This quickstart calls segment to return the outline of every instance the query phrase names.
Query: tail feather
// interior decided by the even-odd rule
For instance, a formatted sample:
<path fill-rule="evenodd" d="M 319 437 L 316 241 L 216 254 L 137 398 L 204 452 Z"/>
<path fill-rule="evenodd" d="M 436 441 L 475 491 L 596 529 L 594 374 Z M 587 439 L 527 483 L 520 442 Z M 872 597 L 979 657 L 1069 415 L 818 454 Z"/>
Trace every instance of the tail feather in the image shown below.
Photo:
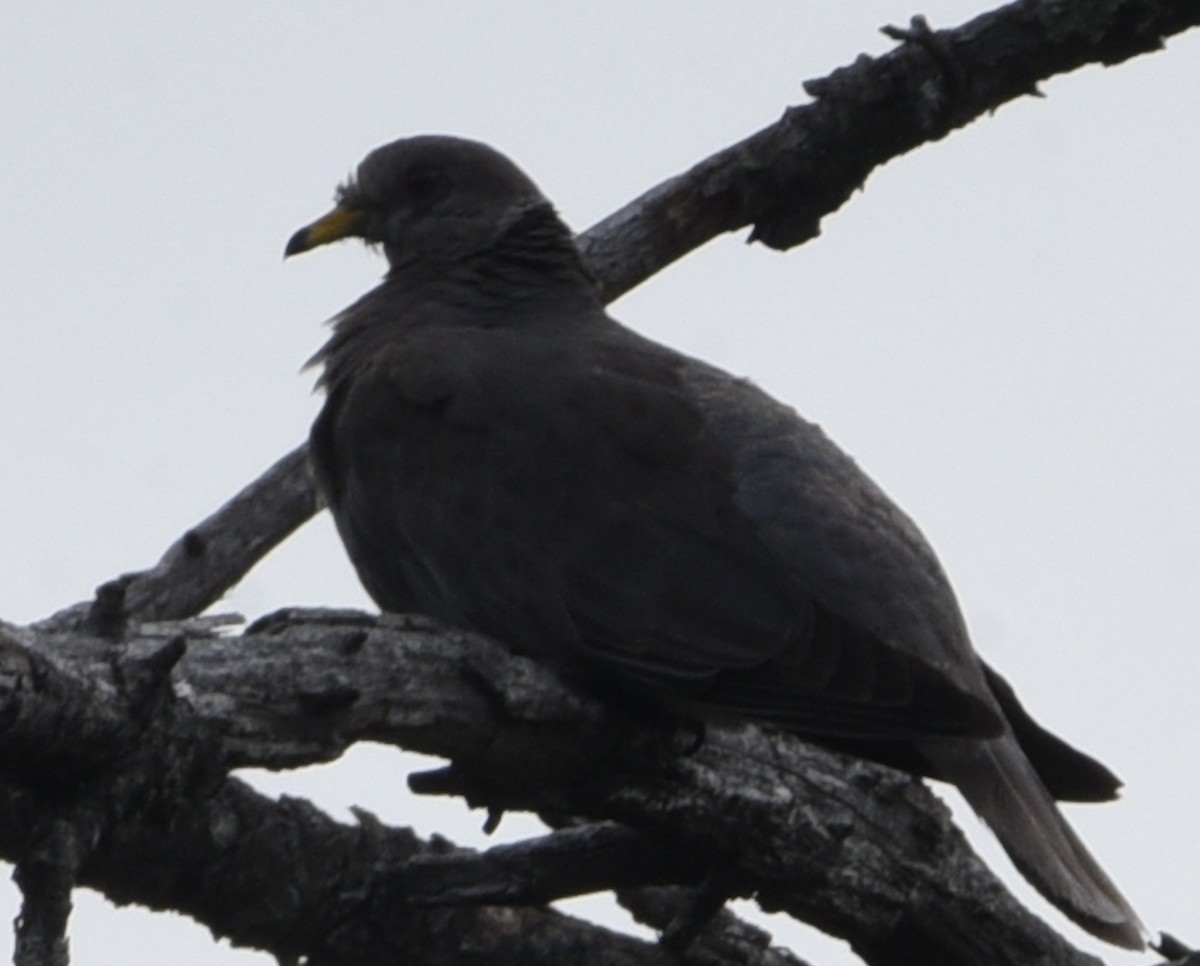
<path fill-rule="evenodd" d="M 1046 788 L 1010 732 L 989 741 L 936 740 L 922 743 L 921 750 L 943 776 L 957 786 L 977 814 L 988 824 L 1015 865 L 1039 892 L 1080 926 L 1103 940 L 1129 949 L 1144 950 L 1146 930 L 1131 907 L 1064 819 Z"/>
<path fill-rule="evenodd" d="M 985 662 L 981 662 L 988 688 L 1003 712 L 1023 753 L 1055 800 L 1100 802 L 1115 799 L 1123 782 L 1102 763 L 1075 748 L 1040 725 L 1023 706 L 1009 682 Z"/>

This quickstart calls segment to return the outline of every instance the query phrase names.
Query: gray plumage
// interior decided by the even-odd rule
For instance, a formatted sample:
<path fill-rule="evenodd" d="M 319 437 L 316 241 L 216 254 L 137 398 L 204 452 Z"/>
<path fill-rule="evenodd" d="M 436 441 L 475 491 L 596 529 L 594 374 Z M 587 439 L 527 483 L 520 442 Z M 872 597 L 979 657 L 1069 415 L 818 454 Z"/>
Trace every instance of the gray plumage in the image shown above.
<path fill-rule="evenodd" d="M 332 337 L 318 355 L 328 400 L 312 431 L 313 466 L 352 561 L 370 595 L 387 611 L 419 611 L 490 634 L 607 698 L 652 702 L 698 715 L 761 721 L 845 750 L 955 783 L 996 834 L 1020 870 L 1053 902 L 1096 936 L 1141 949 L 1143 931 L 1137 917 L 1059 814 L 1053 797 L 1101 800 L 1113 797 L 1119 782 L 1105 768 L 1039 727 L 1020 706 L 1010 687 L 975 655 L 955 598 L 932 551 L 914 524 L 818 429 L 747 382 L 639 336 L 611 319 L 567 229 L 531 181 L 507 159 L 481 144 L 442 136 L 397 141 L 373 152 L 339 193 L 335 210 L 291 238 L 288 255 L 350 235 L 383 245 L 391 267 L 384 282 L 336 318 Z"/>

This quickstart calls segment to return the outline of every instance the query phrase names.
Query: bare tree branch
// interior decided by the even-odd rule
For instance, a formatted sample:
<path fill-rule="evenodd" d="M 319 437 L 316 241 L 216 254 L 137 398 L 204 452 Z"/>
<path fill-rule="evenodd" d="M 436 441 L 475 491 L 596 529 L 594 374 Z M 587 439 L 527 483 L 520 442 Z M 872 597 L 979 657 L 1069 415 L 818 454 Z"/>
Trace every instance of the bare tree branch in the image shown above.
<path fill-rule="evenodd" d="M 535 904 L 628 886 L 699 881 L 700 866 L 656 838 L 613 822 L 563 828 L 533 840 L 498 846 L 481 853 L 464 850 L 426 855 L 409 863 L 402 876 L 405 901 L 416 904 Z"/>
<path fill-rule="evenodd" d="M 162 854 L 188 855 L 197 845 L 170 841 L 214 788 L 231 795 L 221 775 L 231 766 L 287 767 L 334 758 L 356 740 L 384 741 L 450 759 L 448 769 L 413 779 L 416 786 L 464 796 L 474 805 L 614 821 L 664 845 L 645 852 L 640 870 L 626 857 L 600 863 L 568 834 L 526 848 L 549 853 L 573 843 L 588 867 L 573 879 L 547 866 L 544 879 L 514 888 L 541 899 L 578 888 L 696 880 L 717 870 L 732 894 L 754 895 L 766 909 L 781 910 L 849 940 L 868 962 L 893 963 L 896 948 L 918 948 L 937 963 L 1093 964 L 1020 906 L 972 853 L 944 809 L 916 778 L 821 751 L 787 736 L 712 730 L 701 743 L 662 722 L 632 720 L 564 687 L 544 668 L 476 635 L 447 630 L 427 621 L 349 613 L 296 611 L 273 615 L 236 637 L 192 637 L 172 672 L 174 697 L 146 715 L 144 700 L 130 700 L 109 641 L 76 633 L 4 641 L 8 650 L 31 651 L 41 685 L 20 691 L 25 708 L 37 708 L 43 687 L 52 708 L 71 681 L 112 720 L 127 714 L 128 722 L 90 750 L 94 758 L 128 766 L 130 777 L 107 770 L 95 781 L 64 767 L 51 742 L 42 772 L 81 797 L 113 794 L 124 819 L 102 838 L 106 850 L 126 828 L 162 838 Z M 430 870 L 470 864 L 460 858 L 422 861 L 400 876 L 406 887 L 384 891 L 372 877 L 372 895 L 396 895 L 395 914 L 419 909 L 448 894 Z M 139 878 L 141 903 L 185 909 L 220 931 L 242 937 L 203 904 L 155 891 Z M 327 854 L 306 844 L 289 874 L 293 881 L 328 881 Z M 124 664 L 179 639 L 167 627 L 123 644 Z M 187 867 L 227 871 L 228 857 L 211 856 Z M 289 825 L 270 848 L 287 849 L 296 831 Z M 125 895 L 128 883 L 105 881 L 105 893 Z M 119 792 L 133 786 L 148 790 L 145 803 Z M 18 859 L 12 841 L 0 841 L 0 855 Z M 0 717 L 10 708 L 10 693 L 0 688 Z M 504 898 L 484 882 L 482 899 Z M 483 860 L 494 864 L 512 860 L 502 852 Z M 127 859 L 114 864 L 113 876 L 131 867 Z M 148 855 L 134 864 L 139 871 L 153 864 Z M 354 874 L 380 876 L 381 865 Z M 26 754 L 38 755 L 36 743 L 26 741 Z"/>
<path fill-rule="evenodd" d="M 385 828 L 363 813 L 358 828 L 342 826 L 301 800 L 270 801 L 224 773 L 234 759 L 314 761 L 375 727 L 370 718 L 392 718 L 383 730 L 435 731 L 427 703 L 410 710 L 374 691 L 352 723 L 336 711 L 348 687 L 363 688 L 389 657 L 370 642 L 346 648 L 374 622 L 373 618 L 319 613 L 300 636 L 293 639 L 278 620 L 269 634 L 236 638 L 193 637 L 175 669 L 174 693 L 148 712 L 141 684 L 129 686 L 120 665 L 162 652 L 164 636 L 131 639 L 119 664 L 108 641 L 76 634 L 57 640 L 4 630 L 0 637 L 0 718 L 74 721 L 60 696 L 74 690 L 80 703 L 97 707 L 105 726 L 91 734 L 87 752 L 104 766 L 81 771 L 52 738 L 22 741 L 27 773 L 39 773 L 42 787 L 35 792 L 0 781 L 0 854 L 34 875 L 67 869 L 70 882 L 94 886 L 114 900 L 187 913 L 238 944 L 267 949 L 286 962 L 302 954 L 312 963 L 365 964 L 411 961 L 414 949 L 428 963 L 529 963 L 665 964 L 674 960 L 654 946 L 539 908 L 512 907 L 591 889 L 644 881 L 676 881 L 680 862 L 645 837 L 621 828 L 577 829 L 479 856 L 442 842 L 424 843 L 408 830 Z M 766 936 L 727 917 L 700 936 L 685 963 L 787 965 L 795 960 L 770 946 Z M 86 802 L 89 811 L 113 816 L 68 860 L 45 861 L 41 835 L 65 830 L 67 843 L 78 826 L 46 822 L 44 797 Z M 554 857 L 540 881 L 506 895 L 457 896 L 449 881 L 475 865 L 498 873 L 515 868 L 522 853 Z M 404 621 L 385 621 L 385 638 L 419 644 L 428 657 L 445 639 L 431 629 L 403 631 Z M 54 929 L 32 933 L 36 948 L 58 948 Z M 464 635 L 464 646 L 499 652 L 495 645 Z M 240 679 L 246 687 L 224 692 L 211 686 Z M 457 673 L 479 687 L 478 671 L 460 667 Z M 39 883 L 31 884 L 35 911 L 44 905 Z M 493 696 L 482 693 L 467 703 L 486 709 Z M 65 959 L 30 956 L 27 963 L 60 963 Z M 486 732 L 494 723 L 484 717 L 472 723 Z M 479 743 L 485 736 L 459 734 L 460 740 Z M 258 706 L 262 695 L 274 695 L 268 707 Z M 247 644 L 248 663 L 237 653 Z"/>
<path fill-rule="evenodd" d="M 40 624 L 46 628 L 90 628 L 101 633 L 118 633 L 127 620 L 146 621 L 179 619 L 198 614 L 217 601 L 261 559 L 321 508 L 309 468 L 306 445 L 299 446 L 276 461 L 270 468 L 202 522 L 193 527 L 168 548 L 158 563 L 148 570 L 115 578 L 97 589 L 96 599 L 62 610 Z"/>
<path fill-rule="evenodd" d="M 67 949 L 66 929 L 72 903 L 71 895 L 76 879 L 80 854 L 75 827 L 64 821 L 43 821 L 37 830 L 39 839 L 26 852 L 14 875 L 23 895 L 23 906 L 16 924 L 14 966 L 66 966 L 69 960 Z"/>
<path fill-rule="evenodd" d="M 1018 0 L 951 30 L 929 31 L 918 18 L 910 31 L 885 31 L 907 41 L 881 58 L 861 57 L 827 77 L 804 84 L 813 102 L 788 109 L 778 122 L 700 162 L 689 171 L 658 186 L 598 223 L 579 240 L 610 301 L 719 234 L 753 225 L 752 238 L 777 249 L 788 249 L 817 236 L 821 219 L 841 207 L 877 167 L 925 143 L 932 142 L 1022 96 L 1036 93 L 1038 82 L 1092 63 L 1112 65 L 1162 47 L 1163 39 L 1200 23 L 1200 11 L 1188 0 L 1159 3 L 1125 0 L 1100 5 L 1086 0 Z"/>

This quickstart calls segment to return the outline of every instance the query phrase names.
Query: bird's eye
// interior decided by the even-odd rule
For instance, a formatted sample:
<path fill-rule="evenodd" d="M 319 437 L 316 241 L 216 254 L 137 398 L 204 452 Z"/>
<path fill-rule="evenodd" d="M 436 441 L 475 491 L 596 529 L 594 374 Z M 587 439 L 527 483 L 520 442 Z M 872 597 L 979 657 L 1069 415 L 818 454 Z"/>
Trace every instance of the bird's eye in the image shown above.
<path fill-rule="evenodd" d="M 424 166 L 417 166 L 407 172 L 404 179 L 405 190 L 411 202 L 419 206 L 427 206 L 437 201 L 447 193 L 449 186 L 448 178 L 440 169 Z"/>

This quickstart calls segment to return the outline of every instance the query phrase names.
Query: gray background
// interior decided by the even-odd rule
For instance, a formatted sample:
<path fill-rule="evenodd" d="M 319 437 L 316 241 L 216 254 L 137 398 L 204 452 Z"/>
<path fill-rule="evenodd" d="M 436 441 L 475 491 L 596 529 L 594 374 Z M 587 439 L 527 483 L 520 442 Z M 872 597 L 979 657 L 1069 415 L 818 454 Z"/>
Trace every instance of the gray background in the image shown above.
<path fill-rule="evenodd" d="M 291 2 L 5 4 L 0 11 L 0 161 L 4 190 L 0 259 L 4 497 L 0 504 L 0 617 L 26 622 L 86 596 L 102 579 L 152 563 L 170 541 L 303 438 L 320 402 L 299 367 L 324 338 L 321 323 L 376 280 L 381 261 L 352 244 L 281 263 L 287 235 L 327 207 L 333 187 L 369 148 L 403 134 L 440 130 L 488 140 L 517 158 L 580 229 L 662 179 L 775 119 L 808 79 L 889 44 L 875 28 L 906 21 L 915 8 L 897 0 L 743 2 L 309 3 Z M 979 648 L 1006 672 L 1042 719 L 1108 761 L 1129 784 L 1120 804 L 1070 810 L 1074 823 L 1152 927 L 1199 937 L 1200 837 L 1195 831 L 1200 602 L 1200 460 L 1196 448 L 1200 218 L 1200 35 L 1192 33 L 1158 54 L 1109 70 L 1090 68 L 1045 84 L 1048 100 L 1026 99 L 880 170 L 813 243 L 783 256 L 728 236 L 695 253 L 615 304 L 614 313 L 640 331 L 747 375 L 824 425 L 926 529 L 956 584 Z M 335 766 L 255 779 L 263 788 L 311 794 L 340 817 L 356 802 L 389 819 L 475 843 L 482 818 L 450 802 L 413 802 L 402 790 L 412 760 L 388 749 L 360 748 Z M 113 908 L 82 892 L 72 926 L 74 962 L 263 963 L 267 956 L 214 947 L 205 930 L 185 920 Z M 367 605 L 324 516 L 267 559 L 222 606 L 253 616 L 283 604 Z M 779 936 L 819 963 L 853 962 L 845 948 L 792 925 Z M 985 9 L 977 0 L 920 3 L 935 25 L 952 26 Z M 994 866 L 1030 896 L 979 826 L 963 820 Z M 0 890 L 5 918 L 16 912 L 15 890 Z M 613 919 L 603 901 L 569 906 Z M 531 830 L 521 818 L 505 820 L 503 835 Z"/>

